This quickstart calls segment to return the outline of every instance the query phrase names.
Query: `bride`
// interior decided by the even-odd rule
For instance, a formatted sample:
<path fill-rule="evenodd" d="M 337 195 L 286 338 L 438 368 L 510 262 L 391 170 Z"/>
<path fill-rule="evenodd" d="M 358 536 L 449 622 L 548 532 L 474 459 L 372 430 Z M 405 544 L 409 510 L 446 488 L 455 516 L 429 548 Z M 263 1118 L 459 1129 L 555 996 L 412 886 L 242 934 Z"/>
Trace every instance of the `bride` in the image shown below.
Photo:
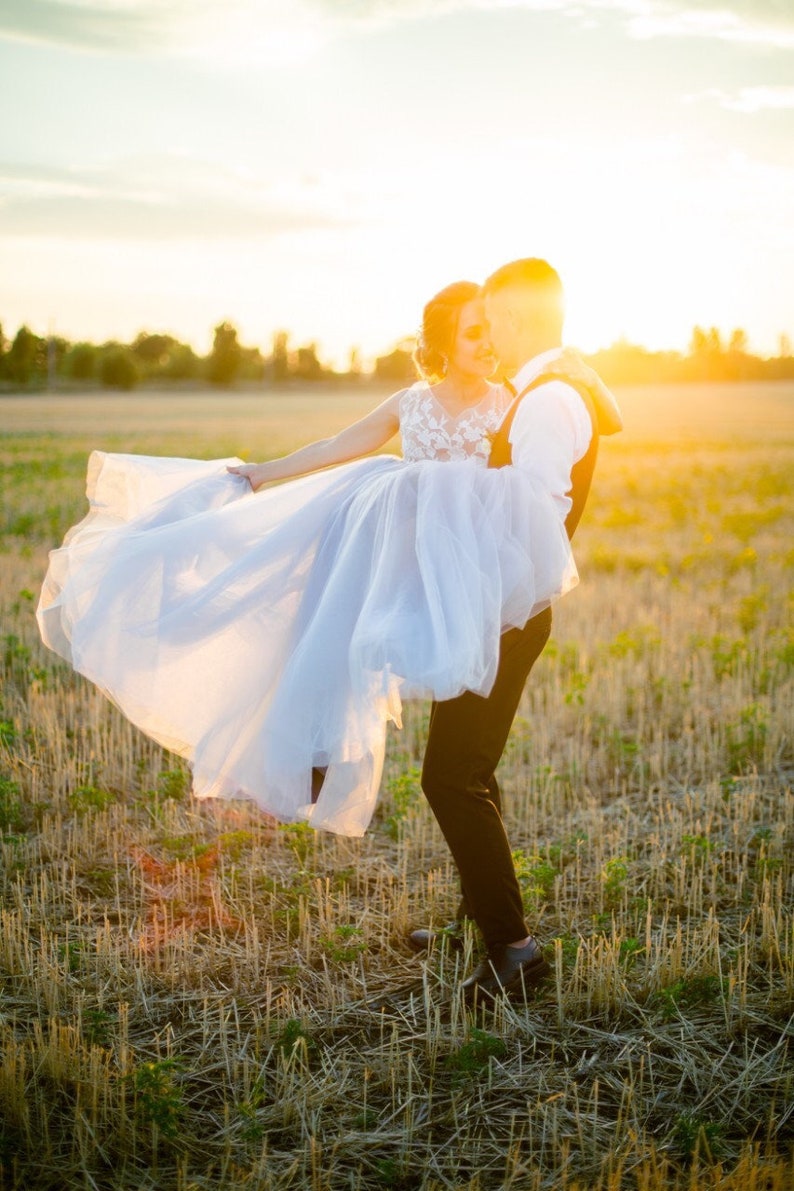
<path fill-rule="evenodd" d="M 102 690 L 146 734 L 189 760 L 197 797 L 251 798 L 273 816 L 360 837 L 371 819 L 381 778 L 387 722 L 400 725 L 402 697 L 452 698 L 467 689 L 487 695 L 495 677 L 500 633 L 523 623 L 578 582 L 568 539 L 555 503 L 532 476 L 517 467 L 487 469 L 490 441 L 512 400 L 509 390 L 488 380 L 497 365 L 488 341 L 477 285 L 460 281 L 435 296 L 425 307 L 415 360 L 425 379 L 400 391 L 340 434 L 267 463 L 245 464 L 238 459 L 206 461 L 92 453 L 88 471 L 89 513 L 51 554 L 37 613 L 42 640 Z M 403 455 L 366 457 L 400 431 Z M 319 770 L 325 775 L 319 793 L 311 785 Z"/>

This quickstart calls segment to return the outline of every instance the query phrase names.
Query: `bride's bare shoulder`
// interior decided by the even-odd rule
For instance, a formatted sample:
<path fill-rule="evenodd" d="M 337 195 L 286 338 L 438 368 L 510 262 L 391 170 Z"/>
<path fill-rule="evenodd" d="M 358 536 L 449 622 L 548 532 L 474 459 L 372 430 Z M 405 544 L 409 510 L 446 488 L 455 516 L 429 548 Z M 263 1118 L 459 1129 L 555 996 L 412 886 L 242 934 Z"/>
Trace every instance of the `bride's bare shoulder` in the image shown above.
<path fill-rule="evenodd" d="M 430 391 L 430 387 L 427 381 L 422 380 L 418 380 L 399 390 L 393 394 L 390 400 L 395 402 L 398 407 L 402 407 L 405 402 L 410 402 Z"/>

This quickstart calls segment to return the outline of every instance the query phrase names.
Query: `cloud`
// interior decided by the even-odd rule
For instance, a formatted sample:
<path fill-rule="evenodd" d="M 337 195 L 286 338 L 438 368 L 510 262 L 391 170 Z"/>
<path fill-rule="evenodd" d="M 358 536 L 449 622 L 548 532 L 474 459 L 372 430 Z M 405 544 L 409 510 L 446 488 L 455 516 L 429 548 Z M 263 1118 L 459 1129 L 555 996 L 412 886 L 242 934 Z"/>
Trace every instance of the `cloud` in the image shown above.
<path fill-rule="evenodd" d="M 386 22 L 438 15 L 459 10 L 493 11 L 515 9 L 539 12 L 558 12 L 577 20 L 617 15 L 625 20 L 628 31 L 635 37 L 644 38 L 659 36 L 702 37 L 762 43 L 794 49 L 794 6 L 790 0 L 307 0 L 315 11 L 336 22 Z"/>
<path fill-rule="evenodd" d="M 0 13 L 0 35 L 26 41 L 55 43 L 88 50 L 124 50 L 135 53 L 148 50 L 159 43 L 174 23 L 175 11 L 174 5 L 164 4 L 160 12 L 144 4 L 134 6 L 109 3 L 103 5 L 55 0 L 4 0 Z"/>
<path fill-rule="evenodd" d="M 133 54 L 160 54 L 223 57 L 231 44 L 253 57 L 290 60 L 314 48 L 317 38 L 309 20 L 311 13 L 298 0 L 287 6 L 276 0 L 102 0 L 4 0 L 0 8 L 0 38 L 60 45 L 83 51 Z"/>
<path fill-rule="evenodd" d="M 775 111 L 794 110 L 794 86 L 784 85 L 745 86 L 732 94 L 718 88 L 711 88 L 685 97 L 685 102 L 690 103 L 704 101 L 717 102 L 723 109 L 749 114 L 754 114 L 765 111 Z"/>
<path fill-rule="evenodd" d="M 741 88 L 737 95 L 725 99 L 723 106 L 732 110 L 748 113 L 754 113 L 766 110 L 794 110 L 794 86 L 757 86 Z"/>
<path fill-rule="evenodd" d="M 262 239 L 289 233 L 343 228 L 366 218 L 366 213 L 351 207 L 346 197 L 320 181 L 270 184 L 255 176 L 229 172 L 207 164 L 183 158 L 157 155 L 129 160 L 105 169 L 61 169 L 0 162 L 0 217 L 5 235 L 48 236 L 88 240 L 143 239 Z"/>
<path fill-rule="evenodd" d="M 627 14 L 629 32 L 637 38 L 670 37 L 686 38 L 693 37 L 767 45 L 784 50 L 794 48 L 794 11 L 785 0 L 719 0 L 615 0 L 615 5 L 623 8 Z"/>
<path fill-rule="evenodd" d="M 704 38 L 762 44 L 784 49 L 794 48 L 794 7 L 789 0 L 289 0 L 182 0 L 4 0 L 0 12 L 0 37 L 59 44 L 88 51 L 140 54 L 161 53 L 204 57 L 214 61 L 243 58 L 289 62 L 305 59 L 336 32 L 351 28 L 419 20 L 467 10 L 486 12 L 515 9 L 538 12 L 555 12 L 578 21 L 618 16 L 631 36 L 644 39 L 656 37 Z"/>

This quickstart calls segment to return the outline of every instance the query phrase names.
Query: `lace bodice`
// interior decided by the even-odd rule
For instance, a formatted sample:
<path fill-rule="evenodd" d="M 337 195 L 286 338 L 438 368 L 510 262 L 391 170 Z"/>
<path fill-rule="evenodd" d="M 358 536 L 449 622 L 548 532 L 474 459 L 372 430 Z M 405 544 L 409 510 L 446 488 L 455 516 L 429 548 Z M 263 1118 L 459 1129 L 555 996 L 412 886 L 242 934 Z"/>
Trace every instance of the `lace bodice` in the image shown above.
<path fill-rule="evenodd" d="M 409 461 L 427 460 L 456 461 L 472 458 L 486 465 L 490 451 L 489 435 L 497 429 L 510 402 L 510 392 L 502 386 L 491 385 L 489 394 L 477 405 L 454 416 L 446 412 L 434 396 L 428 384 L 422 381 L 405 390 L 399 404 L 403 457 Z"/>

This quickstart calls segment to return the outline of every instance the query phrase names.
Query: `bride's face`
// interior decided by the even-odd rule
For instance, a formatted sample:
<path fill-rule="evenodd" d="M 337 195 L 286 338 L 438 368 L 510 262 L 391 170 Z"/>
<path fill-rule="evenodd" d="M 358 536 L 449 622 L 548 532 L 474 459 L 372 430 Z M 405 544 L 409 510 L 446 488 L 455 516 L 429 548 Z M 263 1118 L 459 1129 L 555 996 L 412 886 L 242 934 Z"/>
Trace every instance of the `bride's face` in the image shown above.
<path fill-rule="evenodd" d="M 461 309 L 458 321 L 457 332 L 450 358 L 450 366 L 461 374 L 489 377 L 496 369 L 498 361 L 491 345 L 487 330 L 483 302 L 477 299 L 464 305 Z"/>

